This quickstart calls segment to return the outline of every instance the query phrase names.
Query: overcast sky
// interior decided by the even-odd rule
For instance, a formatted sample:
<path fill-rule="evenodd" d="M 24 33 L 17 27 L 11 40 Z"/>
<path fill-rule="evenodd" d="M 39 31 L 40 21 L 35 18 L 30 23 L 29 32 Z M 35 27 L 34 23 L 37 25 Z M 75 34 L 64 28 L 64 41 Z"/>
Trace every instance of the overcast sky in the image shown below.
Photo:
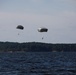
<path fill-rule="evenodd" d="M 76 0 L 0 0 L 0 41 L 4 41 L 5 43 L 5 41 L 14 42 L 37 42 L 54 43 L 76 43 Z M 48 28 L 48 32 L 44 33 L 41 33 L 36 30 L 41 27 L 45 27 Z M 24 26 L 24 30 L 20 30 L 16 29 L 17 25 L 22 25 Z M 42 38 L 42 37 L 44 37 L 43 41 Z M 19 36 L 18 34 L 19 32 Z"/>

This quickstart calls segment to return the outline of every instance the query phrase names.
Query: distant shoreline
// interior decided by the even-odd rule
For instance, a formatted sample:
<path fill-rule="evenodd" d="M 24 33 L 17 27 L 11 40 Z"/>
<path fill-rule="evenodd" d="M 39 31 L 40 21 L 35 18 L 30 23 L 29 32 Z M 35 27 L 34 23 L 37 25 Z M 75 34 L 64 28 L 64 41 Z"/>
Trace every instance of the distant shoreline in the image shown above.
<path fill-rule="evenodd" d="M 76 44 L 56 44 L 48 43 L 34 42 L 18 43 L 19 42 L 0 42 L 0 53 L 3 52 L 11 52 L 9 53 L 18 52 L 76 52 Z"/>

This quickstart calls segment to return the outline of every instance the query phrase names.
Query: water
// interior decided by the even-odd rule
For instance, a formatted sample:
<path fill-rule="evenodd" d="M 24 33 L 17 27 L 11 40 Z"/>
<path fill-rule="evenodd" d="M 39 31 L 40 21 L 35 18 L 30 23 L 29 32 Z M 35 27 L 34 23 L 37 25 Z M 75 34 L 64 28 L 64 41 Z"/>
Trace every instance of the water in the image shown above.
<path fill-rule="evenodd" d="M 0 75 L 76 75 L 76 53 L 72 52 L 28 52 L 24 53 L 0 53 Z"/>

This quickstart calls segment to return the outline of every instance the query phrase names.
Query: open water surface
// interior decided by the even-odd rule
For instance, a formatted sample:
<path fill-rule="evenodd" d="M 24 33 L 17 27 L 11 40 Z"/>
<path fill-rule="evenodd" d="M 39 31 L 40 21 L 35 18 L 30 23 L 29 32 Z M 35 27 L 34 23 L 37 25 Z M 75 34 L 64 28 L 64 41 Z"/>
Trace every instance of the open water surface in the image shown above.
<path fill-rule="evenodd" d="M 23 53 L 0 53 L 0 75 L 76 75 L 76 53 L 72 52 L 27 52 Z"/>

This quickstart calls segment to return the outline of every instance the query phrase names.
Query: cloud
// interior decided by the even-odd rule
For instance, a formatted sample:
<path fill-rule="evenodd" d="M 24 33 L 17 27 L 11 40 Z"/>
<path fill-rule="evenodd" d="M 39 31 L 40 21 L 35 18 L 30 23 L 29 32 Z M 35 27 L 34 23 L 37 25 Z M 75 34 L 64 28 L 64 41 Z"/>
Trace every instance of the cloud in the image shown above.
<path fill-rule="evenodd" d="M 31 0 L 34 2 L 39 2 L 44 0 Z"/>

